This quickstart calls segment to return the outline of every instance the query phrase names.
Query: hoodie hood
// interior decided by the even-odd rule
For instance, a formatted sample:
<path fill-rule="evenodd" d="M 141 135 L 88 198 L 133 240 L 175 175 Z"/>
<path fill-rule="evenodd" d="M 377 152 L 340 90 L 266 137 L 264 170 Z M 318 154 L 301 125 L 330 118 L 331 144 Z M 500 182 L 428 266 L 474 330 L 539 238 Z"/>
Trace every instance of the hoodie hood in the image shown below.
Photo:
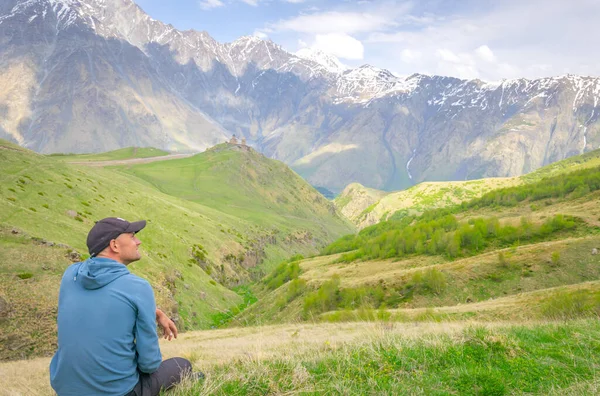
<path fill-rule="evenodd" d="M 111 259 L 99 257 L 94 257 L 78 264 L 74 281 L 80 281 L 82 285 L 85 289 L 98 289 L 110 283 L 119 277 L 130 274 L 130 272 L 124 264 Z"/>

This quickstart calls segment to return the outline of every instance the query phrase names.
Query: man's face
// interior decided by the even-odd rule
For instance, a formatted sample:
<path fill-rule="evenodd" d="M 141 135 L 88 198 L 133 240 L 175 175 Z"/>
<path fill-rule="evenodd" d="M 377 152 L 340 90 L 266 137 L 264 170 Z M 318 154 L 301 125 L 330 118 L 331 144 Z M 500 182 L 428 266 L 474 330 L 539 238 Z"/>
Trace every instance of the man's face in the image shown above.
<path fill-rule="evenodd" d="M 118 248 L 119 260 L 123 264 L 127 265 L 131 263 L 140 259 L 141 255 L 138 248 L 141 242 L 134 233 L 124 233 L 118 236 L 115 241 Z"/>

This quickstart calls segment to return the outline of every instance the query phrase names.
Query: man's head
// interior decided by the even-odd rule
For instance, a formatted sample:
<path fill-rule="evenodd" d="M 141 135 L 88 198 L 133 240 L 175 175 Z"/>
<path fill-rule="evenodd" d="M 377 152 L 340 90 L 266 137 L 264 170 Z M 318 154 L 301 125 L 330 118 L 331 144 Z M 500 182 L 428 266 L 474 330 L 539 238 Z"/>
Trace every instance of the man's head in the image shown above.
<path fill-rule="evenodd" d="M 90 231 L 87 238 L 87 244 L 89 252 L 92 257 L 97 256 L 107 257 L 115 260 L 127 265 L 141 258 L 138 247 L 141 243 L 135 234 L 144 228 L 147 222 L 143 220 L 131 223 L 121 218 L 106 218 L 97 222 Z"/>

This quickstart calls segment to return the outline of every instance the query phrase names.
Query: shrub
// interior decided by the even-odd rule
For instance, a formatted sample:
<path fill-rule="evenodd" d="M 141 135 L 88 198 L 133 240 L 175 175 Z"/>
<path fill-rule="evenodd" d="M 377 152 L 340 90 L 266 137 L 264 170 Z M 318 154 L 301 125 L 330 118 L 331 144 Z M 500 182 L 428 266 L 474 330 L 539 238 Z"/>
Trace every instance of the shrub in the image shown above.
<path fill-rule="evenodd" d="M 286 293 L 286 302 L 290 302 L 303 293 L 306 289 L 306 281 L 303 279 L 300 278 L 292 280 L 289 284 L 288 289 Z"/>
<path fill-rule="evenodd" d="M 37 211 L 35 208 L 31 207 L 28 209 L 34 212 L 38 212 Z"/>
<path fill-rule="evenodd" d="M 205 261 L 207 257 L 207 252 L 203 246 L 199 244 L 195 244 L 193 245 L 192 246 L 192 256 L 198 264 Z"/>
<path fill-rule="evenodd" d="M 555 252 L 552 253 L 551 258 L 551 262 L 553 266 L 558 266 L 560 261 L 560 253 L 555 251 Z"/>
<path fill-rule="evenodd" d="M 298 261 L 289 262 L 286 260 L 279 264 L 272 273 L 267 276 L 263 281 L 269 290 L 274 290 L 286 283 L 292 280 L 297 279 L 300 273 L 300 267 Z M 293 259 L 294 257 L 290 258 Z"/>
<path fill-rule="evenodd" d="M 14 197 L 7 197 L 7 201 L 8 200 L 12 202 L 16 202 L 16 198 Z"/>
<path fill-rule="evenodd" d="M 309 313 L 318 313 L 336 309 L 339 291 L 340 279 L 337 275 L 330 280 L 324 283 L 314 292 L 309 294 L 304 300 L 304 311 L 305 315 Z"/>
<path fill-rule="evenodd" d="M 435 268 L 432 268 L 425 271 L 420 271 L 413 274 L 411 281 L 412 285 L 419 290 L 431 292 L 435 294 L 439 294 L 443 292 L 447 286 L 446 275 L 442 272 Z"/>
<path fill-rule="evenodd" d="M 582 291 L 571 293 L 564 291 L 555 294 L 544 302 L 542 306 L 542 315 L 547 318 L 555 320 L 565 320 L 594 315 L 597 314 L 600 302 L 597 296 L 591 296 L 586 292 Z"/>
<path fill-rule="evenodd" d="M 503 252 L 499 252 L 498 255 L 498 259 L 500 267 L 507 268 L 509 267 L 510 263 Z"/>
<path fill-rule="evenodd" d="M 49 205 L 47 204 L 42 204 L 42 208 L 43 207 L 47 209 L 49 209 Z"/>
<path fill-rule="evenodd" d="M 23 273 L 17 274 L 17 277 L 24 280 L 25 279 L 29 279 L 33 277 L 33 274 L 28 272 Z"/>

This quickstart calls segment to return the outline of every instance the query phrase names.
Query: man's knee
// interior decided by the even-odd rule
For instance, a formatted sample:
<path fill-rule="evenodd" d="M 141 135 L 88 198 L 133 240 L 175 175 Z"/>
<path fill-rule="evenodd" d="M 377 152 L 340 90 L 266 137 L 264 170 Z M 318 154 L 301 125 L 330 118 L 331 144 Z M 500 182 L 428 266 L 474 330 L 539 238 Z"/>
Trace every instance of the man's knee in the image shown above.
<path fill-rule="evenodd" d="M 183 375 L 193 372 L 192 371 L 192 367 L 191 363 L 187 359 L 179 357 L 175 357 L 167 360 L 173 361 L 174 365 L 178 368 L 182 376 Z"/>

